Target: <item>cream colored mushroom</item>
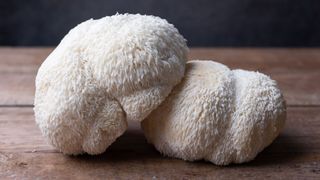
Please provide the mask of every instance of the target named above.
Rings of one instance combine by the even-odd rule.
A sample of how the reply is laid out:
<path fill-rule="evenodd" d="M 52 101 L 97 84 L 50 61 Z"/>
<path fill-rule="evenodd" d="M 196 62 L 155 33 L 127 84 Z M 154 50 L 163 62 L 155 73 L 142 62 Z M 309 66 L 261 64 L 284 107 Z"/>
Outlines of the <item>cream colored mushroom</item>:
<path fill-rule="evenodd" d="M 104 152 L 107 147 L 127 129 L 127 121 L 141 121 L 164 100 L 174 86 L 180 81 L 184 74 L 187 47 L 185 40 L 173 25 L 158 17 L 144 15 L 119 14 L 96 20 L 88 20 L 73 28 L 63 39 L 56 49 L 48 56 L 39 69 L 36 79 L 35 107 L 34 108 L 36 121 L 42 132 L 52 145 L 65 154 L 79 154 L 85 152 L 92 154 L 98 154 Z"/>
<path fill-rule="evenodd" d="M 286 109 L 285 102 L 275 82 L 267 76 L 260 73 L 241 70 L 231 70 L 224 65 L 211 61 L 192 61 L 187 63 L 186 74 L 181 83 L 175 87 L 171 93 L 162 104 L 147 117 L 142 123 L 142 127 L 149 142 L 153 144 L 159 151 L 165 155 L 191 161 L 203 159 L 218 165 L 226 165 L 232 163 L 243 163 L 251 160 L 277 137 L 285 122 L 286 114 Z"/>

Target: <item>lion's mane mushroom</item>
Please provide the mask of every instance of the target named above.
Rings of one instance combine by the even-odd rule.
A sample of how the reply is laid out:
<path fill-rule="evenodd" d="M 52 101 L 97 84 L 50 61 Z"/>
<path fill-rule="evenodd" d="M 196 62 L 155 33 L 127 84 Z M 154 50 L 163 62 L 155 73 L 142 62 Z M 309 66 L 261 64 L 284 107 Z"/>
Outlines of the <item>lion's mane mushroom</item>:
<path fill-rule="evenodd" d="M 230 163 L 240 163 L 252 160 L 255 156 L 273 141 L 278 135 L 284 124 L 286 116 L 286 111 L 285 102 L 275 82 L 265 75 L 255 72 L 251 72 L 240 70 L 230 70 L 224 65 L 210 61 L 192 61 L 187 63 L 186 74 L 181 83 L 175 87 L 165 101 L 142 122 L 142 127 L 149 142 L 153 144 L 162 153 L 168 156 L 180 158 L 190 161 L 204 159 L 218 165 L 226 165 Z"/>
<path fill-rule="evenodd" d="M 180 81 L 184 74 L 187 49 L 185 40 L 173 25 L 158 17 L 142 15 L 118 14 L 96 20 L 88 20 L 73 28 L 63 39 L 56 49 L 48 56 L 39 69 L 36 79 L 35 107 L 34 108 L 36 121 L 42 132 L 51 144 L 66 154 L 79 154 L 85 152 L 92 154 L 100 154 L 127 129 L 127 121 L 141 121 L 162 102 L 176 84 Z"/>

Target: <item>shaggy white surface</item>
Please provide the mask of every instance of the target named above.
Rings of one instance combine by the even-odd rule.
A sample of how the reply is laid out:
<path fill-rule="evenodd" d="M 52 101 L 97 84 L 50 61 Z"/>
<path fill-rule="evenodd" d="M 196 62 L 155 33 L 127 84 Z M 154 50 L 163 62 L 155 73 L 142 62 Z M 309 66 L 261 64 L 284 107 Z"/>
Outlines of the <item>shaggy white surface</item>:
<path fill-rule="evenodd" d="M 164 20 L 154 16 L 123 14 L 111 16 L 96 20 L 88 20 L 73 28 L 63 39 L 56 49 L 48 56 L 39 69 L 36 79 L 35 107 L 34 108 L 36 121 L 42 132 L 51 144 L 66 154 L 77 154 L 85 152 L 92 154 L 98 154 L 104 152 L 107 147 L 127 129 L 127 121 L 141 121 L 164 100 L 174 86 L 180 81 L 184 74 L 187 49 L 185 40 L 173 25 Z"/>
<path fill-rule="evenodd" d="M 252 160 L 255 156 L 273 141 L 277 137 L 285 122 L 286 114 L 285 102 L 280 91 L 275 82 L 265 75 L 255 72 L 251 72 L 240 70 L 230 70 L 224 65 L 211 61 L 192 61 L 187 63 L 186 74 L 181 83 L 177 85 L 163 103 L 146 118 L 142 123 L 142 127 L 149 142 L 155 145 L 158 150 L 165 155 L 191 161 L 204 159 L 218 165 L 226 165 L 232 163 L 240 163 Z"/>

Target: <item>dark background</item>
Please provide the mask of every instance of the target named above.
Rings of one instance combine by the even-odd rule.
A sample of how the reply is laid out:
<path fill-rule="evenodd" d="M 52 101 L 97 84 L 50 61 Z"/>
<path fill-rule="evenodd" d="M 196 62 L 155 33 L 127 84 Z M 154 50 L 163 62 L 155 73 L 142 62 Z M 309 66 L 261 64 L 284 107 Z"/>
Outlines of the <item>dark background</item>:
<path fill-rule="evenodd" d="M 73 27 L 79 23 L 90 18 L 99 18 L 108 15 L 112 15 L 117 12 L 122 13 L 136 13 L 156 15 L 166 19 L 171 23 L 175 25 L 188 41 L 188 45 L 193 46 L 279 46 L 283 47 L 320 46 L 320 0 L 197 0 L 96 0 L 92 1 L 88 0 L 0 0 L 0 45 L 11 46 L 32 46 L 57 45 L 63 36 Z"/>

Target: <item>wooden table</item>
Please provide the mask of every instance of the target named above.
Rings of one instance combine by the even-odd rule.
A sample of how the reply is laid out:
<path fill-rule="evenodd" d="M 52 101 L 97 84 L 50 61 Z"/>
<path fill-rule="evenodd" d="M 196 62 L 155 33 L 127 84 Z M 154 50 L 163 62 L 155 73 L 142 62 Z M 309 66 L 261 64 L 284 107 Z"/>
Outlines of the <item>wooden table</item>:
<path fill-rule="evenodd" d="M 255 160 L 244 164 L 221 167 L 205 162 L 186 162 L 181 160 L 161 156 L 152 146 L 147 143 L 140 128 L 139 124 L 130 124 L 129 130 L 114 143 L 104 154 L 97 156 L 84 155 L 75 157 L 71 157 L 63 155 L 46 143 L 35 123 L 32 107 L 34 95 L 34 81 L 37 70 L 40 64 L 52 50 L 52 48 L 0 48 L 0 179 L 6 178 L 19 179 L 23 178 L 30 179 L 38 178 L 43 179 L 51 178 L 60 179 L 70 178 L 75 179 L 104 179 L 108 178 L 131 179 L 141 178 L 152 179 L 160 179 L 169 178 L 184 179 L 203 178 L 210 179 L 214 178 L 231 179 L 256 179 L 260 178 L 269 179 L 320 179 L 320 49 L 255 49 L 195 48 L 190 51 L 190 59 L 215 59 L 233 68 L 240 68 L 259 71 L 267 74 L 277 81 L 287 101 L 288 107 L 287 122 L 284 130 L 272 145 L 259 154 Z"/>

